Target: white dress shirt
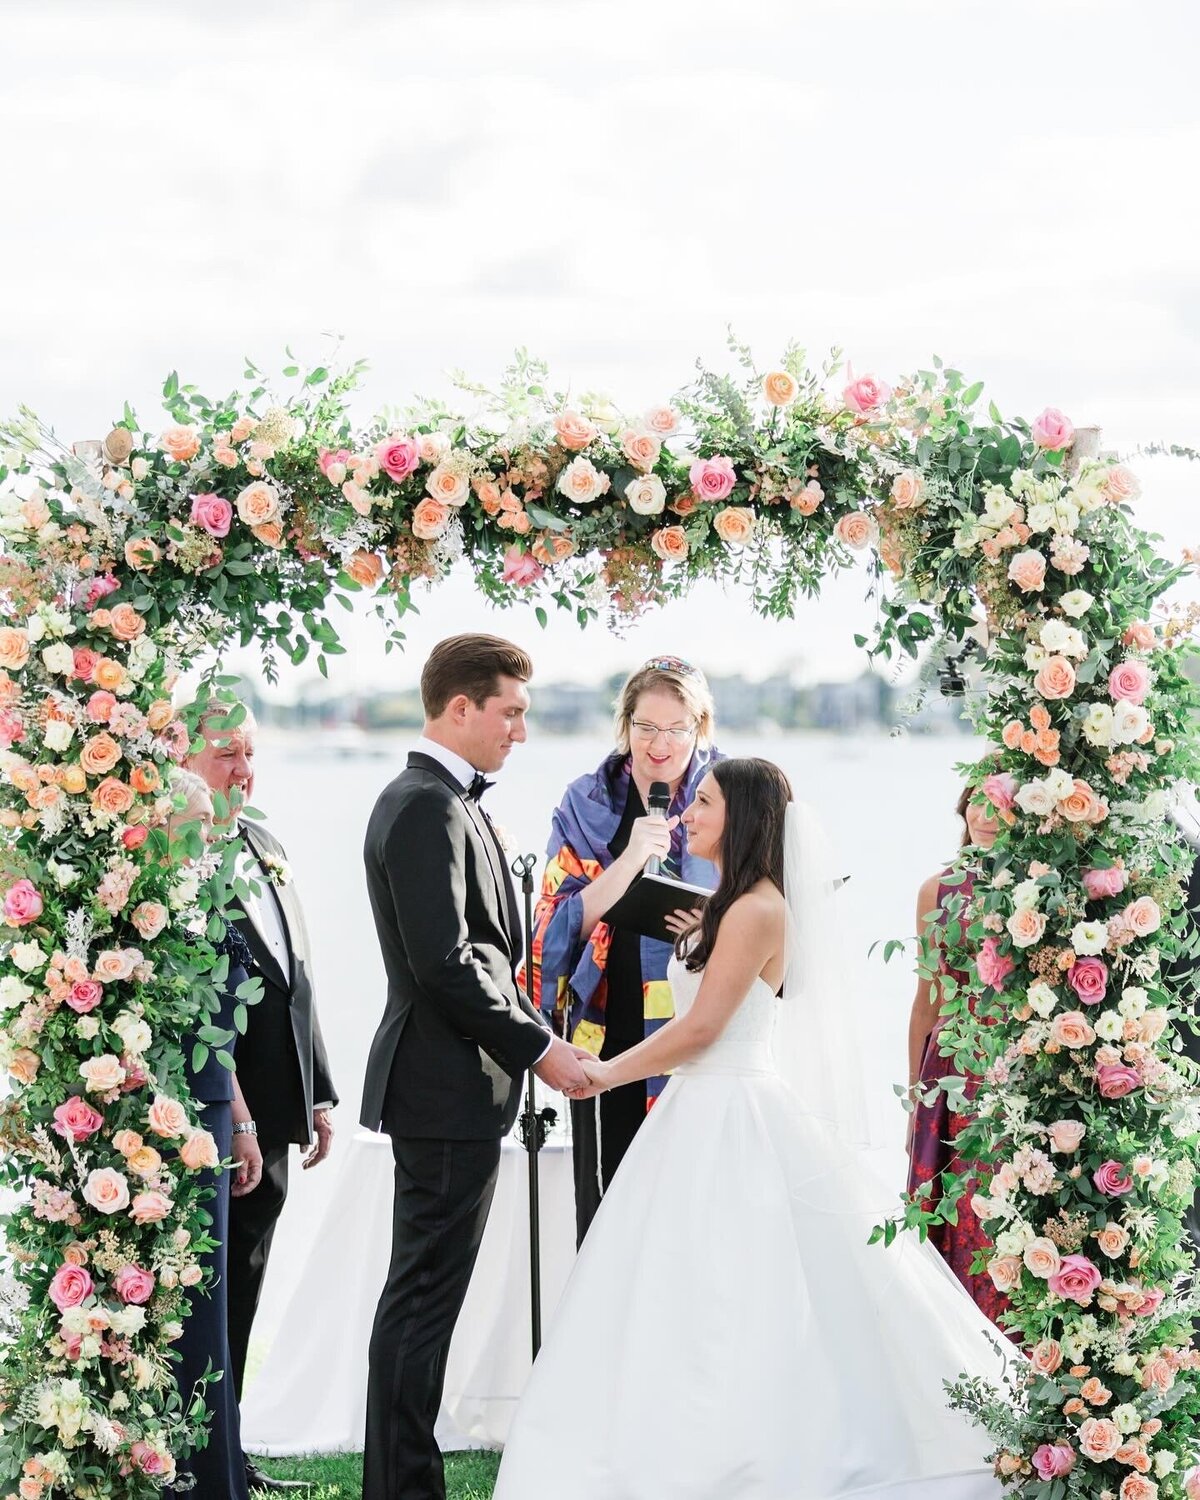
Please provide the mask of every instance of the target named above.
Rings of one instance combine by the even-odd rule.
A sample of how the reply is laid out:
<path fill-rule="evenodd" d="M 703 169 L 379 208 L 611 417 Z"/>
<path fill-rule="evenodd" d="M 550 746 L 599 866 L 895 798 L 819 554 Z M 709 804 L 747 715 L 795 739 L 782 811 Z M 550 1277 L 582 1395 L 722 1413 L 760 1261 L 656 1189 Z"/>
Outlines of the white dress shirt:
<path fill-rule="evenodd" d="M 468 788 L 478 770 L 455 752 L 425 736 L 421 736 L 416 743 L 414 750 L 435 760 L 454 777 L 462 788 Z M 552 1032 L 547 1040 L 545 1048 L 536 1061 L 541 1062 L 550 1050 L 553 1039 Z"/>
<path fill-rule="evenodd" d="M 285 978 L 290 984 L 292 978 L 290 949 L 278 902 L 270 888 L 271 882 L 247 837 L 243 835 L 242 846 L 237 855 L 235 872 L 249 887 L 248 893 L 241 903 L 248 917 L 262 938 Z"/>

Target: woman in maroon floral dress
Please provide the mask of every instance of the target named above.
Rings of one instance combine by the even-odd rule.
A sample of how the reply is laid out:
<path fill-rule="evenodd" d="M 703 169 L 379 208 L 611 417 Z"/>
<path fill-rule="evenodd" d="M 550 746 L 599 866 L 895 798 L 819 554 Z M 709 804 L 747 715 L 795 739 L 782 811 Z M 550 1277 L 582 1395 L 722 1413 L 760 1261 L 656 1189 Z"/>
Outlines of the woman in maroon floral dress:
<path fill-rule="evenodd" d="M 908 1147 L 910 1160 L 908 1190 L 911 1195 L 928 1182 L 934 1183 L 927 1205 L 934 1208 L 941 1198 L 939 1175 L 946 1171 L 957 1174 L 971 1171 L 971 1165 L 956 1154 L 955 1139 L 968 1123 L 968 1117 L 951 1111 L 946 1095 L 939 1089 L 930 1105 L 918 1103 L 910 1116 Z M 929 1238 L 983 1312 L 994 1322 L 1010 1305 L 1007 1297 L 996 1289 L 987 1273 L 971 1274 L 974 1252 L 991 1244 L 968 1204 L 975 1185 L 970 1184 L 958 1203 L 958 1224 L 945 1223 L 930 1227 Z M 938 1038 L 943 1024 L 940 1015 L 940 985 L 923 977 L 918 983 L 909 1024 L 909 1085 L 914 1098 L 931 1092 L 939 1079 L 959 1071 L 953 1058 L 940 1056 Z M 918 899 L 918 930 L 925 936 L 933 926 L 946 924 L 952 904 L 959 910 L 971 896 L 974 878 L 970 873 L 961 883 L 945 884 L 948 870 L 923 882 Z M 964 847 L 990 848 L 999 826 L 982 802 L 971 802 L 976 789 L 965 787 L 955 809 L 965 825 Z M 973 1075 L 966 1074 L 965 1098 L 973 1098 L 979 1083 Z M 967 975 L 942 966 L 941 972 L 963 985 Z"/>

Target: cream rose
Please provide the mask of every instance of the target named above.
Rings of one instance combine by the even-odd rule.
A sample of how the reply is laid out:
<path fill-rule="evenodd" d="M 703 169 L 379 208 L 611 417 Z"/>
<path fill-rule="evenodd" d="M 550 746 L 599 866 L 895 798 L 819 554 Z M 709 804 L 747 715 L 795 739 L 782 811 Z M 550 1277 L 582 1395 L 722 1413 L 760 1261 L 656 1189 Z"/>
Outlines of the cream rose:
<path fill-rule="evenodd" d="M 1095 1233 L 1095 1238 L 1102 1252 L 1110 1258 L 1116 1258 L 1123 1254 L 1129 1243 L 1129 1232 L 1120 1224 L 1109 1221 L 1103 1228 Z"/>
<path fill-rule="evenodd" d="M 1061 1264 L 1061 1256 L 1058 1248 L 1049 1238 L 1039 1237 L 1030 1242 L 1024 1249 L 1023 1258 L 1026 1268 L 1034 1275 L 1044 1280 L 1058 1271 Z"/>
<path fill-rule="evenodd" d="M 998 1291 L 1007 1294 L 1016 1289 L 1021 1283 L 1023 1268 L 1022 1260 L 1016 1256 L 994 1256 L 988 1264 L 988 1273 Z"/>
<path fill-rule="evenodd" d="M 661 513 L 665 506 L 666 492 L 663 482 L 657 475 L 647 474 L 631 481 L 625 488 L 625 495 L 631 510 L 640 515 L 655 515 Z"/>
<path fill-rule="evenodd" d="M 421 540 L 434 540 L 443 535 L 449 524 L 451 510 L 443 501 L 427 496 L 420 501 L 414 510 L 411 522 L 413 535 Z"/>
<path fill-rule="evenodd" d="M 429 496 L 445 505 L 457 508 L 464 504 L 470 493 L 470 483 L 467 474 L 455 468 L 440 464 L 427 475 L 426 489 Z"/>
<path fill-rule="evenodd" d="M 630 429 L 622 433 L 621 444 L 622 452 L 634 467 L 646 471 L 651 469 L 661 453 L 661 440 L 652 433 L 640 432 Z"/>
<path fill-rule="evenodd" d="M 278 516 L 280 508 L 280 497 L 277 489 L 264 481 L 257 481 L 247 486 L 239 492 L 235 504 L 240 519 L 250 527 L 266 524 Z"/>
<path fill-rule="evenodd" d="M 1058 1153 L 1071 1154 L 1078 1150 L 1086 1133 L 1086 1128 L 1082 1122 L 1067 1120 L 1053 1122 L 1047 1129 L 1052 1150 Z"/>
<path fill-rule="evenodd" d="M 578 504 L 588 504 L 597 500 L 608 491 L 610 482 L 608 475 L 601 472 L 587 458 L 577 457 L 559 474 L 556 489 L 568 499 Z"/>
<path fill-rule="evenodd" d="M 1095 1463 L 1105 1462 L 1112 1458 L 1122 1443 L 1122 1435 L 1114 1422 L 1107 1418 L 1088 1418 L 1081 1425 L 1078 1431 L 1078 1441 L 1081 1450 L 1088 1459 Z"/>
<path fill-rule="evenodd" d="M 127 1179 L 123 1174 L 111 1168 L 102 1168 L 91 1171 L 83 1187 L 82 1196 L 87 1203 L 99 1212 L 108 1214 L 121 1211 L 129 1205 L 130 1199 Z"/>
<path fill-rule="evenodd" d="M 719 537 L 729 545 L 740 547 L 746 544 L 753 535 L 755 518 L 753 511 L 745 507 L 728 506 L 717 512 L 713 520 L 713 527 Z"/>
<path fill-rule="evenodd" d="M 108 1093 L 120 1088 L 126 1077 L 126 1071 L 117 1057 L 110 1053 L 85 1060 L 79 1067 L 79 1075 L 84 1079 L 86 1091 L 96 1093 Z"/>
<path fill-rule="evenodd" d="M 179 1102 L 166 1096 L 156 1095 L 147 1112 L 147 1120 L 150 1130 L 161 1137 L 171 1139 L 184 1135 L 190 1128 L 190 1123 L 185 1109 Z"/>
<path fill-rule="evenodd" d="M 854 550 L 863 550 L 871 544 L 877 534 L 877 527 L 873 518 L 862 512 L 853 512 L 839 518 L 834 528 L 834 533 L 838 540 Z"/>
<path fill-rule="evenodd" d="M 1081 1011 L 1070 1011 L 1057 1016 L 1051 1021 L 1050 1038 L 1061 1046 L 1071 1049 L 1077 1049 L 1091 1045 L 1095 1040 L 1095 1032 Z"/>
<path fill-rule="evenodd" d="M 1040 941 L 1045 931 L 1047 919 L 1045 914 L 1031 907 L 1022 907 L 1011 913 L 1006 925 L 1015 947 L 1027 948 Z"/>

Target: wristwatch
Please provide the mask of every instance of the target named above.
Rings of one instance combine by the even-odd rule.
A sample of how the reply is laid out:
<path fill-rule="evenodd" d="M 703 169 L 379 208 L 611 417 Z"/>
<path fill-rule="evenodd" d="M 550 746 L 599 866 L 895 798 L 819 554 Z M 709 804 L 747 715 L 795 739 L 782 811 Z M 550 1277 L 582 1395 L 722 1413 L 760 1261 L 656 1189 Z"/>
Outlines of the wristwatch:
<path fill-rule="evenodd" d="M 246 1134 L 257 1136 L 258 1133 L 256 1123 L 252 1120 L 244 1122 L 236 1123 L 232 1126 L 232 1135 Z"/>

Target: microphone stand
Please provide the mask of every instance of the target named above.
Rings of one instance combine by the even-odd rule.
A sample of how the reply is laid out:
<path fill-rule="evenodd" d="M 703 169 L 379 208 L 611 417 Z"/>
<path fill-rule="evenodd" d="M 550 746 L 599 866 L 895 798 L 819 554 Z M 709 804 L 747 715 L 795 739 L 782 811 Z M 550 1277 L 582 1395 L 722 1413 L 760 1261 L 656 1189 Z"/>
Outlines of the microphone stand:
<path fill-rule="evenodd" d="M 545 1143 L 547 1132 L 558 1118 L 554 1107 L 546 1106 L 539 1111 L 536 1102 L 536 1075 L 531 1068 L 527 1074 L 525 1106 L 518 1120 L 520 1138 L 528 1154 L 529 1178 L 530 1298 L 532 1355 L 536 1359 L 541 1344 L 541 1301 L 539 1153 Z M 512 873 L 520 879 L 524 900 L 525 930 L 525 967 L 526 989 L 532 1001 L 533 981 L 533 909 L 535 854 L 517 856 L 511 867 Z"/>

